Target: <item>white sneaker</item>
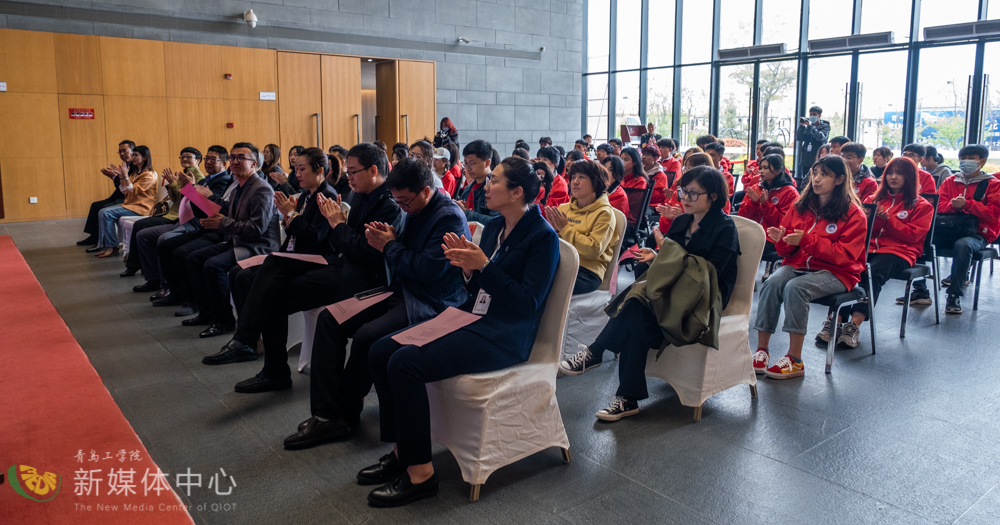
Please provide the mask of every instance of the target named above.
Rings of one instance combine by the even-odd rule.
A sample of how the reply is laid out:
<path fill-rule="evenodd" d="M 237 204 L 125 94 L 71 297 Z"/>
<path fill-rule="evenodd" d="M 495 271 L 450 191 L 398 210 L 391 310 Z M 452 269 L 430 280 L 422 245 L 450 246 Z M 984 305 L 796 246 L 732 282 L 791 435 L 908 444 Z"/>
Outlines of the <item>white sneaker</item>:
<path fill-rule="evenodd" d="M 851 348 L 855 348 L 859 345 L 860 337 L 860 332 L 859 327 L 852 322 L 847 322 L 842 325 L 842 332 L 837 341 L 839 345 L 842 344 Z"/>
<path fill-rule="evenodd" d="M 582 344 L 578 346 L 582 349 L 576 354 L 568 359 L 564 360 L 560 363 L 560 369 L 564 374 L 573 376 L 580 375 L 589 370 L 598 367 L 602 364 L 602 360 L 594 356 L 588 347 Z"/>

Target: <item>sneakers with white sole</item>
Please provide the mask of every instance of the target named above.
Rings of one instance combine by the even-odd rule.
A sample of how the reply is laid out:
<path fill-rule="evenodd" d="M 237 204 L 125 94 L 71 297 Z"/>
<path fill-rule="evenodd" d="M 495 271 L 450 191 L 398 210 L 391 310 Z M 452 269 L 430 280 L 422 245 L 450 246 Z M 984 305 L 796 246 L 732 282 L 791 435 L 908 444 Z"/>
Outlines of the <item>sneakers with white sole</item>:
<path fill-rule="evenodd" d="M 609 407 L 596 412 L 596 417 L 604 421 L 617 421 L 625 417 L 637 414 L 639 412 L 638 401 L 620 396 L 616 396 L 613 400 Z"/>
<path fill-rule="evenodd" d="M 818 332 L 816 336 L 816 341 L 819 345 L 819 343 L 827 343 L 830 341 L 830 337 L 829 333 L 832 320 L 828 319 L 824 321 L 821 331 Z M 834 337 L 839 338 L 841 334 L 841 328 L 842 327 L 838 326 L 835 333 Z"/>
<path fill-rule="evenodd" d="M 594 356 L 588 347 L 584 345 L 578 345 L 581 349 L 578 353 L 560 363 L 560 369 L 564 374 L 573 376 L 580 375 L 591 369 L 598 367 L 602 364 L 602 359 L 598 356 Z"/>
<path fill-rule="evenodd" d="M 842 329 L 842 333 L 838 339 L 838 344 L 841 344 L 851 348 L 855 348 L 859 345 L 860 337 L 860 328 L 852 322 L 843 323 Z"/>
<path fill-rule="evenodd" d="M 769 353 L 767 349 L 762 348 L 758 348 L 753 357 L 753 364 L 752 362 L 753 369 L 756 374 L 764 374 L 768 366 L 769 358 Z"/>

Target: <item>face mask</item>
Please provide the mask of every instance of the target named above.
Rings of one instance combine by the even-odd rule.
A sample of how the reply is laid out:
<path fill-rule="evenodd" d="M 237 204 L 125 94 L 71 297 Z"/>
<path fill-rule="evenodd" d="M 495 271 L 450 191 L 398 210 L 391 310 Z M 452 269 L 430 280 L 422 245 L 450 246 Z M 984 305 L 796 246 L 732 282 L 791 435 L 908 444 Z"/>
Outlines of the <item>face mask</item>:
<path fill-rule="evenodd" d="M 815 124 L 817 122 L 818 118 L 817 116 L 809 116 L 809 121 L 811 124 Z"/>
<path fill-rule="evenodd" d="M 979 168 L 978 161 L 972 160 L 960 160 L 959 165 L 961 171 L 966 175 L 971 175 L 975 173 Z"/>

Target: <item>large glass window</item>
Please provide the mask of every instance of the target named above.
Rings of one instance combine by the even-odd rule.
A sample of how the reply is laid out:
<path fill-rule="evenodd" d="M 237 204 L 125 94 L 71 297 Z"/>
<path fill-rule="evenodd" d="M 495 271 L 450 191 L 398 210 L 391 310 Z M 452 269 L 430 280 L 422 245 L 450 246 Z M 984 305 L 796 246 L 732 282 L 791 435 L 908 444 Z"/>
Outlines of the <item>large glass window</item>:
<path fill-rule="evenodd" d="M 682 148 L 694 146 L 697 137 L 708 133 L 709 127 L 709 101 L 711 69 L 709 65 L 683 67 L 681 71 L 681 105 L 678 109 L 681 113 L 681 127 L 678 138 Z"/>
<path fill-rule="evenodd" d="M 912 8 L 912 0 L 879 0 L 875 2 L 862 2 L 861 29 L 862 34 L 886 32 L 894 32 L 894 43 L 905 43 L 910 41 L 910 15 Z"/>
<path fill-rule="evenodd" d="M 608 73 L 589 75 L 585 77 L 587 85 L 587 121 L 585 133 L 591 134 L 598 144 L 607 141 L 609 124 L 608 119 L 609 112 L 608 97 Z"/>
<path fill-rule="evenodd" d="M 801 14 L 801 5 L 800 0 L 763 0 L 762 44 L 771 44 L 786 43 L 786 52 L 793 52 L 798 51 L 800 18 Z"/>
<path fill-rule="evenodd" d="M 676 16 L 676 6 L 674 0 L 656 0 L 649 3 L 648 24 L 648 46 L 647 67 L 657 67 L 673 65 L 674 61 L 674 40 L 675 36 L 674 27 Z"/>
<path fill-rule="evenodd" d="M 859 57 L 858 77 L 860 84 L 860 113 L 858 121 L 859 129 L 857 140 L 863 143 L 870 151 L 875 148 L 885 146 L 893 150 L 895 155 L 899 155 L 902 146 L 903 116 L 907 51 L 889 52 L 864 54 Z"/>
<path fill-rule="evenodd" d="M 588 0 L 587 49 L 587 72 L 604 72 L 609 70 L 610 28 L 610 0 Z"/>
<path fill-rule="evenodd" d="M 921 3 L 922 7 L 919 26 L 920 32 L 918 39 L 923 40 L 923 28 L 977 21 L 977 17 L 979 0 L 938 0 L 936 1 L 925 1 Z"/>
<path fill-rule="evenodd" d="M 727 49 L 752 46 L 754 39 L 755 2 L 744 0 L 722 0 L 720 18 L 720 38 L 719 49 Z"/>
<path fill-rule="evenodd" d="M 633 71 L 631 72 L 622 72 L 614 74 L 616 81 L 616 107 L 615 112 L 616 118 L 614 132 L 616 135 L 620 133 L 620 127 L 622 124 L 639 123 L 639 71 Z"/>
<path fill-rule="evenodd" d="M 847 127 L 845 115 L 848 105 L 848 93 L 851 74 L 852 56 L 838 56 L 814 59 L 810 59 L 808 63 L 807 98 L 807 107 L 818 106 L 823 110 L 821 118 L 830 122 L 830 131 L 829 138 L 845 135 Z"/>
<path fill-rule="evenodd" d="M 845 36 L 851 34 L 854 0 L 824 0 L 817 2 L 811 2 L 809 8 L 809 28 L 808 39 L 812 40 Z"/>
<path fill-rule="evenodd" d="M 682 46 L 682 59 L 684 64 L 708 62 L 714 59 L 711 55 L 713 18 L 711 3 L 707 2 L 695 2 L 690 0 L 683 3 Z"/>
<path fill-rule="evenodd" d="M 616 70 L 638 69 L 640 65 L 641 19 L 641 0 L 617 0 L 617 35 Z"/>
<path fill-rule="evenodd" d="M 921 50 L 920 60 L 921 64 L 917 88 L 917 100 L 915 129 L 917 141 L 936 146 L 945 159 L 957 159 L 957 152 L 964 143 L 969 84 L 975 63 L 975 47 L 971 45 L 929 48 Z"/>
<path fill-rule="evenodd" d="M 674 71 L 670 68 L 647 71 L 646 111 L 647 122 L 653 122 L 662 135 L 670 135 L 672 129 L 673 109 L 673 81 Z"/>
<path fill-rule="evenodd" d="M 794 146 L 794 133 L 797 123 L 797 117 L 795 109 L 798 67 L 794 60 L 777 62 L 760 63 L 759 97 L 758 138 L 780 143 L 786 147 Z M 786 158 L 786 163 L 791 166 L 792 157 L 790 149 Z"/>
<path fill-rule="evenodd" d="M 1000 151 L 1000 42 L 987 43 L 983 70 L 986 76 L 980 132 L 980 143 L 987 145 L 991 151 Z M 994 12 L 991 5 L 990 12 Z"/>

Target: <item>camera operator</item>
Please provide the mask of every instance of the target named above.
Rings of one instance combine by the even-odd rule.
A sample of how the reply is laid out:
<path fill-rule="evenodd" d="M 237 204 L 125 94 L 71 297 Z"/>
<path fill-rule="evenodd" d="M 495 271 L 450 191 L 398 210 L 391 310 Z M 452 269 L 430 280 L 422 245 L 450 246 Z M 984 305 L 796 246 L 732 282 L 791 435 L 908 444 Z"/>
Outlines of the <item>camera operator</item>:
<path fill-rule="evenodd" d="M 459 147 L 458 138 L 458 130 L 447 116 L 441 120 L 438 133 L 434 136 L 433 145 L 436 148 L 442 148 L 447 146 L 447 144 L 452 143 Z"/>
<path fill-rule="evenodd" d="M 819 149 L 827 141 L 830 131 L 830 122 L 820 119 L 823 110 L 816 105 L 809 109 L 809 117 L 799 117 L 799 123 L 796 133 L 796 139 L 799 143 L 799 150 L 797 156 L 796 182 L 798 187 L 802 187 L 815 160 Z"/>

